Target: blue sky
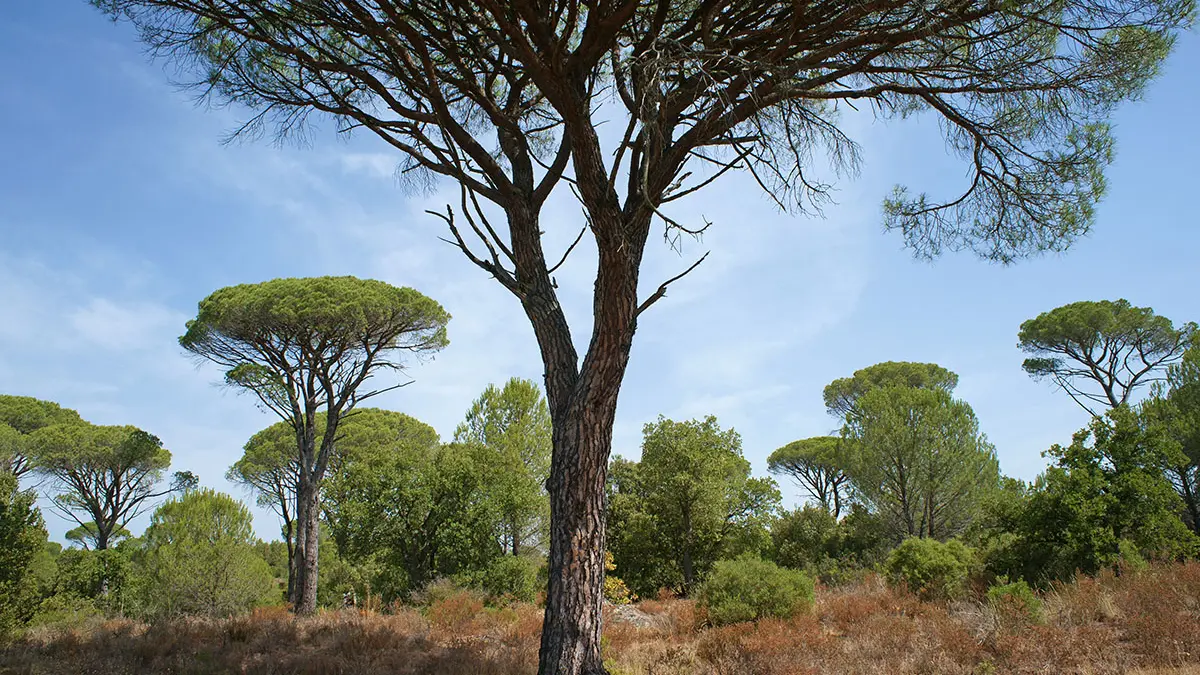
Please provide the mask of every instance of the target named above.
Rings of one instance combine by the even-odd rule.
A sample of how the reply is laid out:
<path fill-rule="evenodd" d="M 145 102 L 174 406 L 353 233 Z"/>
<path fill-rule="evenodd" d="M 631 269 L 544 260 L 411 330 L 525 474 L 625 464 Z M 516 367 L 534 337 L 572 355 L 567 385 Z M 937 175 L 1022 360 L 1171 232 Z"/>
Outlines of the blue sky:
<path fill-rule="evenodd" d="M 274 421 L 245 397 L 218 387 L 220 373 L 189 360 L 175 343 L 198 300 L 221 286 L 287 276 L 350 274 L 411 286 L 440 301 L 451 313 L 451 345 L 433 360 L 410 369 L 414 383 L 375 401 L 429 422 L 446 438 L 484 386 L 516 375 L 540 381 L 542 371 L 531 330 L 515 300 L 438 237 L 444 232 L 424 211 L 444 203 L 449 192 L 416 198 L 396 184 L 396 156 L 366 134 L 345 139 L 319 129 L 302 148 L 265 142 L 219 143 L 244 115 L 236 109 L 206 109 L 169 84 L 170 72 L 148 60 L 126 26 L 115 26 L 81 0 L 7 0 L 0 28 L 0 391 L 58 401 L 98 424 L 135 424 L 161 437 L 174 456 L 173 469 L 197 472 L 203 484 L 242 495 L 222 477 L 250 434 Z M 957 394 L 974 407 L 1006 473 L 1029 480 L 1045 466 L 1040 452 L 1084 425 L 1087 417 L 1065 395 L 1024 375 L 1015 334 L 1021 321 L 1070 301 L 1124 297 L 1180 322 L 1200 319 L 1196 261 L 1200 238 L 1195 200 L 1200 152 L 1200 35 L 1186 34 L 1143 100 L 1126 106 L 1116 116 L 1118 152 L 1093 234 L 1067 252 L 1003 267 L 952 254 L 932 264 L 917 261 L 881 226 L 880 201 L 896 182 L 943 195 L 963 183 L 966 167 L 946 154 L 933 120 L 884 124 L 853 116 L 845 124 L 863 148 L 865 163 L 858 177 L 842 181 L 823 219 L 780 214 L 744 177 L 732 177 L 692 198 L 679 215 L 715 222 L 701 242 L 685 242 L 682 255 L 652 242 L 642 280 L 651 289 L 711 249 L 709 259 L 642 318 L 620 403 L 613 452 L 636 457 L 642 425 L 661 413 L 676 420 L 712 414 L 742 434 L 745 454 L 762 475 L 769 452 L 794 439 L 829 433 L 838 423 L 824 413 L 820 392 L 827 382 L 882 360 L 936 361 L 961 375 Z M 579 341 L 587 337 L 593 260 L 583 248 L 557 278 Z M 567 196 L 552 203 L 544 221 L 551 241 L 562 247 L 579 231 L 579 212 Z M 277 537 L 274 517 L 259 508 L 255 526 L 262 537 Z M 48 513 L 51 534 L 58 539 L 69 525 Z M 799 495 L 785 480 L 782 486 L 789 506 Z"/>

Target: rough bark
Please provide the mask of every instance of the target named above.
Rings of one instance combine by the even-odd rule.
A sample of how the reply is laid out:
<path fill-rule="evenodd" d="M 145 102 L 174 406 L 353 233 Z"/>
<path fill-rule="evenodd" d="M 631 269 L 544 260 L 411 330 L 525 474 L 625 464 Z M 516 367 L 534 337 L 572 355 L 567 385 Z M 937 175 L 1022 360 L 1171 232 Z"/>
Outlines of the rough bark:
<path fill-rule="evenodd" d="M 302 545 L 297 546 L 296 555 L 296 567 L 295 612 L 301 616 L 315 613 L 317 602 L 318 560 L 319 483 L 314 481 L 307 481 L 298 496 L 299 508 L 299 530 L 303 532 Z"/>

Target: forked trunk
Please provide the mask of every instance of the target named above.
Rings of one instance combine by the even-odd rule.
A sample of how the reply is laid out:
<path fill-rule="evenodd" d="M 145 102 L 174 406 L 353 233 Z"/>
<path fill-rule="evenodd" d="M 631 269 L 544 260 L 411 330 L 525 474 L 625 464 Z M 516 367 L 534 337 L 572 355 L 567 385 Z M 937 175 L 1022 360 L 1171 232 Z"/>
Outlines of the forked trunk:
<path fill-rule="evenodd" d="M 603 590 L 606 510 L 604 486 L 611 443 L 611 431 L 614 411 L 580 405 L 573 407 L 554 421 L 554 454 L 548 486 L 552 513 L 550 530 L 549 583 L 539 662 L 539 675 L 598 675 L 604 673 L 600 650 Z"/>

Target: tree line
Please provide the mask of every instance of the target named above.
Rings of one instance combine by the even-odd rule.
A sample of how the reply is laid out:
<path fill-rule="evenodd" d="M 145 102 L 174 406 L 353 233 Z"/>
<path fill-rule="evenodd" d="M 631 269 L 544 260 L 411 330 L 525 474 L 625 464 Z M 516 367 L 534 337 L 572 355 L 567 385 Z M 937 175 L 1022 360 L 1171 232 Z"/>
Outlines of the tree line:
<path fill-rule="evenodd" d="M 6 577 L 0 584 L 5 630 L 70 614 L 104 613 L 153 618 L 183 614 L 228 615 L 263 603 L 300 606 L 306 565 L 312 606 L 338 606 L 350 598 L 411 603 L 440 578 L 478 588 L 496 599 L 533 601 L 546 586 L 553 426 L 547 401 L 535 383 L 518 379 L 487 387 L 445 443 L 433 428 L 403 413 L 356 405 L 387 386 L 363 389 L 370 363 L 402 364 L 387 349 L 442 347 L 448 316 L 422 295 L 350 278 L 319 278 L 234 287 L 241 296 L 216 312 L 210 295 L 180 342 L 189 349 L 203 330 L 205 358 L 223 349 L 227 384 L 254 393 L 260 405 L 284 418 L 250 437 L 226 476 L 279 517 L 282 541 L 261 543 L 253 536 L 250 512 L 235 498 L 198 487 L 196 477 L 186 472 L 167 475 L 171 454 L 157 437 L 134 427 L 95 426 L 58 404 L 20 396 L 0 396 L 0 443 L 4 500 L 0 514 Z M 692 595 L 723 561 L 751 558 L 807 572 L 831 584 L 882 565 L 908 539 L 950 543 L 986 577 L 1040 585 L 1125 564 L 1182 559 L 1200 551 L 1200 332 L 1123 301 L 1072 303 L 1022 323 L 1018 338 L 1031 376 L 1049 379 L 1094 415 L 1070 442 L 1044 451 L 1051 464 L 1032 484 L 1001 476 L 996 453 L 969 404 L 953 396 L 959 376 L 936 363 L 884 362 L 831 382 L 822 392 L 827 412 L 842 426 L 836 434 L 798 440 L 775 450 L 768 459 L 769 473 L 796 481 L 810 503 L 787 512 L 774 479 L 753 476 L 738 433 L 711 417 L 680 422 L 661 417 L 645 425 L 639 460 L 613 457 L 607 472 L 607 596 L 613 603 L 668 592 Z M 72 549 L 50 543 L 34 500 L 37 489 L 78 526 L 67 533 Z M 314 507 L 303 516 L 302 475 L 318 439 L 330 439 Z M 125 526 L 163 498 L 142 536 L 133 536 Z M 375 344 L 376 323 L 394 327 Z M 397 324 L 420 335 L 402 339 Z"/>

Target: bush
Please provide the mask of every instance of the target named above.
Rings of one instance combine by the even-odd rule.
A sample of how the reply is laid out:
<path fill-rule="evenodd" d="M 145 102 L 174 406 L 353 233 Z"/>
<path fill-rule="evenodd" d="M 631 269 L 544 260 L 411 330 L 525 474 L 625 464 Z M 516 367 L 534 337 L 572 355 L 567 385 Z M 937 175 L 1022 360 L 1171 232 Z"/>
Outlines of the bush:
<path fill-rule="evenodd" d="M 895 585 L 903 585 L 926 601 L 953 599 L 961 596 L 966 590 L 967 582 L 975 562 L 973 551 L 955 539 L 944 543 L 924 538 L 908 538 L 888 555 L 885 568 L 889 582 Z"/>
<path fill-rule="evenodd" d="M 35 613 L 29 624 L 32 627 L 46 626 L 64 629 L 77 629 L 98 622 L 106 616 L 91 599 L 67 593 L 53 595 L 45 599 L 38 605 Z"/>
<path fill-rule="evenodd" d="M 1042 614 L 1042 603 L 1029 585 L 1023 579 L 1012 583 L 1000 583 L 989 588 L 986 594 L 986 599 L 989 605 L 1001 616 L 1009 616 L 1020 617 L 1036 622 L 1041 620 Z"/>
<path fill-rule="evenodd" d="M 809 609 L 813 601 L 813 581 L 803 572 L 779 567 L 771 562 L 749 557 L 733 560 L 718 561 L 709 578 L 700 589 L 698 604 L 711 624 L 720 625 L 771 617 L 786 618 Z"/>
<path fill-rule="evenodd" d="M 538 581 L 540 560 L 530 557 L 505 555 L 492 560 L 484 569 L 460 576 L 459 582 L 463 585 L 479 589 L 493 602 L 500 601 L 534 602 L 540 587 Z"/>

